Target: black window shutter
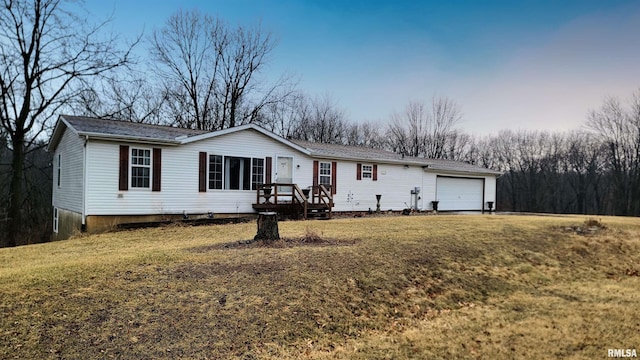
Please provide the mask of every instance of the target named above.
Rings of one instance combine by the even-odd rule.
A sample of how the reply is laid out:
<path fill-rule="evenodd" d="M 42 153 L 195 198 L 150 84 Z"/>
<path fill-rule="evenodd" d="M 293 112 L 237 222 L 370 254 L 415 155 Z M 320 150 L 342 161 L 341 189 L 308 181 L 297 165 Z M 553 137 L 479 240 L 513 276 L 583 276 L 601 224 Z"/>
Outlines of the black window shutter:
<path fill-rule="evenodd" d="M 119 168 L 119 190 L 124 191 L 128 190 L 128 171 L 129 165 L 128 161 L 129 157 L 129 146 L 125 145 L 120 145 Z"/>
<path fill-rule="evenodd" d="M 160 148 L 153 148 L 153 159 L 152 178 L 153 176 L 152 183 L 152 191 L 161 191 L 161 153 L 162 153 Z"/>
<path fill-rule="evenodd" d="M 200 152 L 199 155 L 199 192 L 206 192 L 206 172 L 207 166 L 206 162 L 207 158 L 207 153 L 205 152 Z"/>

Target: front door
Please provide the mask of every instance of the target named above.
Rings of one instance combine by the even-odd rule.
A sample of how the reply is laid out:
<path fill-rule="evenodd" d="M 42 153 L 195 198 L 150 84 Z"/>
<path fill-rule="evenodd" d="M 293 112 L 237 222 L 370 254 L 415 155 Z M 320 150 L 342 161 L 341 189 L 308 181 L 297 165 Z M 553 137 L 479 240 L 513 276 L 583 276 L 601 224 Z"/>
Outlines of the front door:
<path fill-rule="evenodd" d="M 281 184 L 289 184 L 293 183 L 293 157 L 281 156 L 277 157 L 276 179 L 276 183 Z M 292 187 L 288 186 L 284 187 L 280 186 L 279 185 L 278 190 L 279 193 L 289 193 L 293 191 Z"/>
<path fill-rule="evenodd" d="M 293 182 L 293 157 L 282 157 L 278 156 L 277 159 L 277 164 L 276 183 L 289 184 Z"/>

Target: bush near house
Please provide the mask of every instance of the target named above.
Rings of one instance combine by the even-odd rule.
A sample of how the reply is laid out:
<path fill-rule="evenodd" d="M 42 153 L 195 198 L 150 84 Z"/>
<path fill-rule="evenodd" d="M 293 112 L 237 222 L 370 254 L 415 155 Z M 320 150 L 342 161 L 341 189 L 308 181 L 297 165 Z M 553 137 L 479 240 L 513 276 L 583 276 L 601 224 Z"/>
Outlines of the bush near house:
<path fill-rule="evenodd" d="M 255 236 L 255 223 L 193 227 L 173 226 L 79 237 L 66 241 L 0 250 L 0 330 L 0 358 L 217 358 L 330 359 L 415 358 L 605 358 L 609 349 L 640 348 L 640 313 L 636 310 L 640 299 L 640 219 L 599 217 L 597 230 L 579 232 L 574 229 L 595 227 L 581 216 L 444 216 L 440 215 L 346 219 L 280 223 L 281 240 L 264 246 L 257 242 L 245 242 Z"/>

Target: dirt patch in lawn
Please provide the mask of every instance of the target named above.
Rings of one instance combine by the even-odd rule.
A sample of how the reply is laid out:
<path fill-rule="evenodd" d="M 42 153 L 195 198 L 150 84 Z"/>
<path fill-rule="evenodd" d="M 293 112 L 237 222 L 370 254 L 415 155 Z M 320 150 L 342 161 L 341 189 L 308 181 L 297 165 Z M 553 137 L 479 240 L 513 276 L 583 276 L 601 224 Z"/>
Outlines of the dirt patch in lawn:
<path fill-rule="evenodd" d="M 244 240 L 218 244 L 201 246 L 189 249 L 190 252 L 200 253 L 214 250 L 229 249 L 267 248 L 289 248 L 303 246 L 348 246 L 356 244 L 358 240 L 341 240 L 330 238 L 325 238 L 319 235 L 316 232 L 308 230 L 301 236 L 297 237 L 283 237 L 277 240 L 270 241 L 262 240 Z"/>

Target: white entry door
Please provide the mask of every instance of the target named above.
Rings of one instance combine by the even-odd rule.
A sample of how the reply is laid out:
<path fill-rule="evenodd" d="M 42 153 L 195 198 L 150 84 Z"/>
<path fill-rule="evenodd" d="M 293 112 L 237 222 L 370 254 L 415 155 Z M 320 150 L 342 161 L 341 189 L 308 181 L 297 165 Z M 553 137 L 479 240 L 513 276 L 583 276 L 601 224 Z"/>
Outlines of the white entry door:
<path fill-rule="evenodd" d="M 289 157 L 283 156 L 285 157 L 277 156 L 277 164 L 276 183 L 287 184 L 293 183 L 293 157 Z"/>

